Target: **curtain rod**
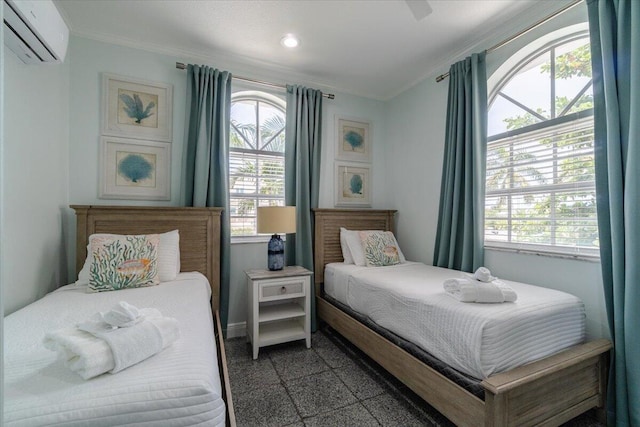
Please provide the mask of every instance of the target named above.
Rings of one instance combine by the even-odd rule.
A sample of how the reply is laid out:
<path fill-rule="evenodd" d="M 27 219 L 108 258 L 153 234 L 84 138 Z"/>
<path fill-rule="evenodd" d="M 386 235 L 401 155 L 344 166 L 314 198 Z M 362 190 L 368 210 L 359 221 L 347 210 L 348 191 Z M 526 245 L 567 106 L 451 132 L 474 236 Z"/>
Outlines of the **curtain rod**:
<path fill-rule="evenodd" d="M 275 88 L 286 89 L 286 86 L 284 85 L 268 82 L 238 76 L 232 75 L 233 79 L 249 82 L 265 86 L 269 86 Z M 184 63 L 176 62 L 176 68 L 183 70 L 187 68 L 187 67 Z M 333 94 L 322 93 L 322 96 L 331 99 L 335 99 L 335 95 Z"/>
<path fill-rule="evenodd" d="M 534 29 L 542 25 L 557 16 L 572 8 L 584 0 L 574 0 L 574 1 L 565 6 L 557 11 L 551 14 L 539 21 L 497 44 L 487 49 L 485 53 L 490 53 L 498 49 L 511 42 Z M 447 72 L 436 77 L 436 82 L 440 82 L 448 77 L 450 73 Z"/>

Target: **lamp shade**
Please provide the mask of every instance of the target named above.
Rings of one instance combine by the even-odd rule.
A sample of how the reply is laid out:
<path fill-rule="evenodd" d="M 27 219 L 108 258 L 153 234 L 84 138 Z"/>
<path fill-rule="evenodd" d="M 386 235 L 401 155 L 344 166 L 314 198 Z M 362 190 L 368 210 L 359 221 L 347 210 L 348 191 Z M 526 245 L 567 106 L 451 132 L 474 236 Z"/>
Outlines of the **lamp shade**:
<path fill-rule="evenodd" d="M 296 207 L 292 206 L 271 206 L 267 207 L 257 207 L 257 233 L 282 233 L 296 233 Z"/>

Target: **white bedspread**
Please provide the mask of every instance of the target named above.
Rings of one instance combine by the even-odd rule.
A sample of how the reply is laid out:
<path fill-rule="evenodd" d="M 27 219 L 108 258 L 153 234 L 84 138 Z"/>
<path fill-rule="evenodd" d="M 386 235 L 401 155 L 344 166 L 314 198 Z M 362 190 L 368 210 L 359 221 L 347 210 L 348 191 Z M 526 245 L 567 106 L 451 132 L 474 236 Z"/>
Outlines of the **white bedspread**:
<path fill-rule="evenodd" d="M 517 302 L 496 304 L 472 304 L 459 302 L 445 294 L 442 285 L 447 278 L 463 277 L 461 272 L 417 263 L 408 263 L 387 267 L 361 267 L 337 263 L 327 265 L 325 271 L 325 293 L 367 316 L 377 324 L 412 342 L 455 369 L 479 379 L 543 358 L 585 340 L 585 315 L 583 302 L 575 296 L 560 291 L 504 280 L 518 295 Z"/>
<path fill-rule="evenodd" d="M 205 277 L 199 273 L 180 273 L 176 280 L 151 287 L 100 293 L 86 293 L 85 287 L 65 286 L 30 305 L 6 317 L 4 321 L 4 373 L 5 379 L 4 426 L 19 426 L 62 425 L 67 426 L 118 426 L 134 424 L 138 426 L 184 426 L 188 425 L 221 426 L 225 424 L 225 406 L 222 396 L 209 300 L 210 287 Z M 164 315 L 176 318 L 180 325 L 181 334 L 180 339 L 156 355 L 117 374 L 107 374 L 85 381 L 56 358 L 56 353 L 47 350 L 42 343 L 45 333 L 59 328 L 72 326 L 99 311 L 106 311 L 119 301 L 126 301 L 138 307 L 151 307 L 159 309 Z"/>

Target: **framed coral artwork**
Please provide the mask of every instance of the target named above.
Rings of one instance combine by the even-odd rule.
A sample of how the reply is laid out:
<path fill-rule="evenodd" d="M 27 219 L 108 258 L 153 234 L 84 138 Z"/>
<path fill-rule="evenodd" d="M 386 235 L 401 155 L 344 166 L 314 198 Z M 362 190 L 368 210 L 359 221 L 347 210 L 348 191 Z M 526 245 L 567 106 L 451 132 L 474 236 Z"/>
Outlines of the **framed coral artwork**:
<path fill-rule="evenodd" d="M 337 115 L 335 116 L 336 134 L 336 158 L 344 160 L 363 162 L 371 162 L 372 154 L 372 126 L 370 122 L 358 119 Z"/>
<path fill-rule="evenodd" d="M 371 169 L 370 165 L 356 163 L 340 162 L 335 162 L 335 181 L 336 185 L 335 198 L 335 206 L 346 206 L 371 207 L 371 183 L 370 179 Z"/>
<path fill-rule="evenodd" d="M 99 197 L 103 199 L 165 200 L 170 200 L 170 144 L 158 142 L 104 136 L 100 138 L 101 150 Z"/>
<path fill-rule="evenodd" d="M 172 85 L 142 80 L 111 74 L 103 73 L 103 93 L 104 111 L 102 127 L 102 134 L 107 135 L 167 142 L 172 142 Z"/>

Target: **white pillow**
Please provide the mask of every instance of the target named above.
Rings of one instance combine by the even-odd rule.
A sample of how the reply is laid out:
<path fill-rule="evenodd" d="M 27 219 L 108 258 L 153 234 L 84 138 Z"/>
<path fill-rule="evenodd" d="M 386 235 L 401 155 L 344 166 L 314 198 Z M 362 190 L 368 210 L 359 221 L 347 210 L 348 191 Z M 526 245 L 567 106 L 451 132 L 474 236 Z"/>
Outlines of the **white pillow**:
<path fill-rule="evenodd" d="M 344 262 L 346 264 L 354 264 L 353 258 L 347 242 L 347 237 L 348 230 L 341 226 L 340 231 L 340 241 Z"/>
<path fill-rule="evenodd" d="M 345 230 L 346 240 L 351 255 L 353 259 L 353 263 L 359 266 L 363 266 L 367 265 L 360 235 L 360 231 L 352 230 Z M 406 260 L 394 236 L 393 238 L 396 244 L 400 261 L 400 263 L 405 263 Z M 376 231 L 384 232 L 381 230 L 361 230 L 369 233 Z"/>
<path fill-rule="evenodd" d="M 173 281 L 180 271 L 180 262 L 179 233 L 177 229 L 166 233 L 160 234 L 160 240 L 158 248 L 158 275 L 160 282 Z M 87 247 L 87 255 L 83 267 L 78 275 L 78 279 L 74 284 L 78 286 L 89 284 L 90 268 L 93 261 L 90 244 Z M 117 236 L 112 234 L 95 234 L 90 236 L 90 240 L 92 236 L 102 236 L 106 237 Z"/>
<path fill-rule="evenodd" d="M 180 259 L 179 234 L 178 230 L 173 230 L 166 233 L 160 234 L 160 241 L 158 253 L 158 270 L 160 282 L 163 282 L 175 280 L 181 268 Z"/>
<path fill-rule="evenodd" d="M 359 231 L 346 230 L 346 241 L 352 257 L 354 264 L 358 266 L 365 266 L 366 262 L 363 249 L 361 240 L 359 235 Z"/>

